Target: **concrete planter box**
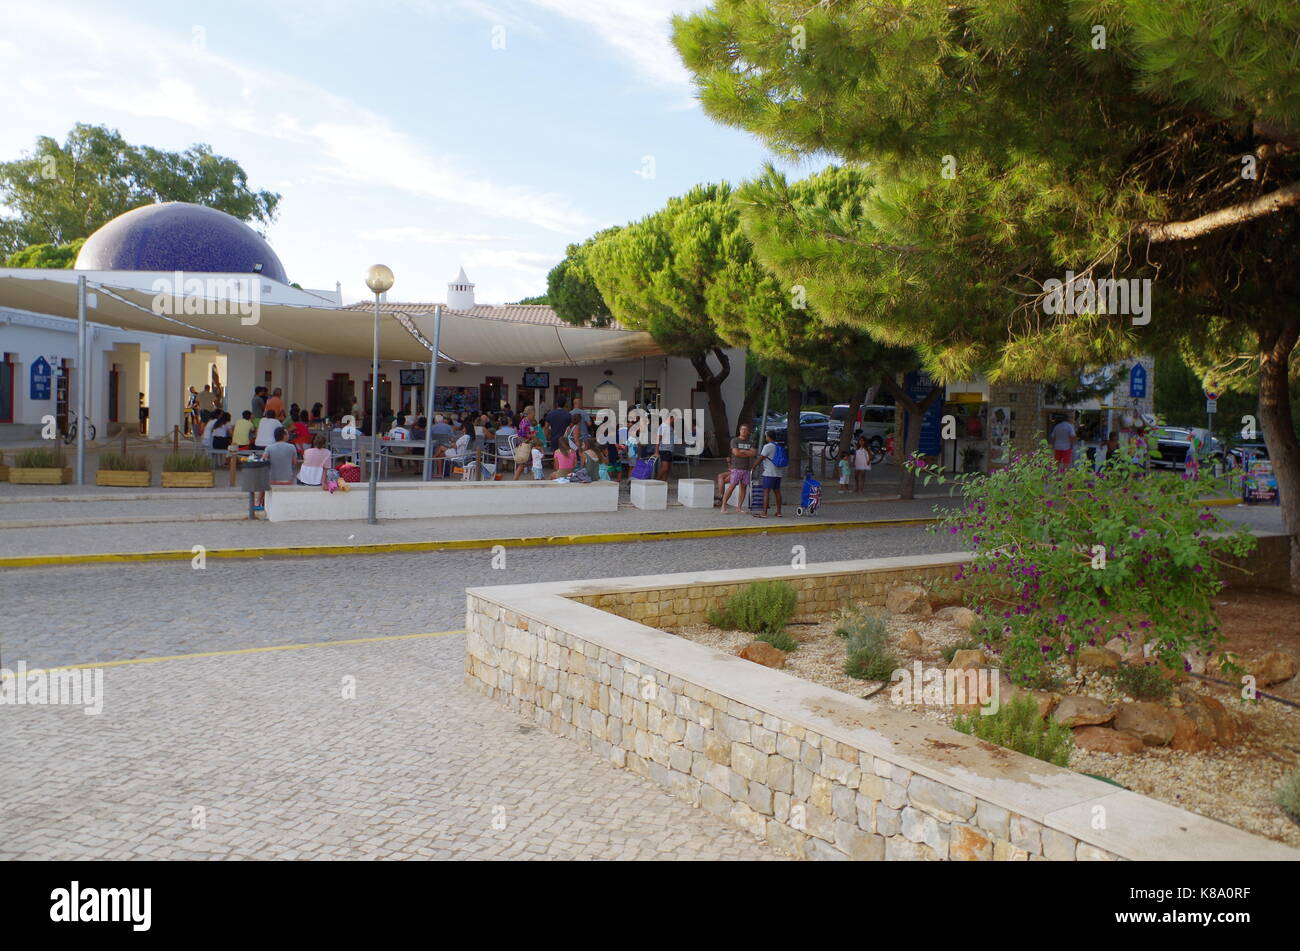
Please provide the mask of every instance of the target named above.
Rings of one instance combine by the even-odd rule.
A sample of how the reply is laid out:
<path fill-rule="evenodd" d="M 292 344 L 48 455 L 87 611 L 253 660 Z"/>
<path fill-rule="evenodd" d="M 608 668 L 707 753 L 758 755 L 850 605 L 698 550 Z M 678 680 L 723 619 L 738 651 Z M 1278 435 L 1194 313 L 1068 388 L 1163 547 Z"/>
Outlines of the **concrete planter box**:
<path fill-rule="evenodd" d="M 16 484 L 51 485 L 68 484 L 72 482 L 73 469 L 69 468 L 29 468 L 9 467 L 9 483 Z"/>
<path fill-rule="evenodd" d="M 96 474 L 96 486 L 127 487 L 149 487 L 152 482 L 152 474 L 150 470 L 98 470 Z"/>
<path fill-rule="evenodd" d="M 427 483 L 379 483 L 375 510 L 381 519 L 475 516 L 507 517 L 516 514 L 562 514 L 618 511 L 618 484 L 614 482 L 595 482 L 589 484 L 523 481 L 479 482 L 434 482 Z M 315 520 L 359 520 L 367 517 L 368 495 L 365 482 L 352 486 L 350 491 L 331 495 L 318 487 L 272 486 L 267 497 L 266 509 L 268 521 Z"/>
<path fill-rule="evenodd" d="M 949 577 L 969 555 L 954 553 L 815 564 L 798 570 L 785 566 L 471 588 L 467 592 L 466 683 L 543 728 L 572 740 L 608 762 L 658 784 L 668 792 L 738 826 L 782 852 L 806 859 L 908 860 L 1298 860 L 1297 850 L 1100 781 L 981 741 L 910 713 L 883 707 L 673 635 L 657 627 L 692 623 L 752 581 L 781 579 L 797 589 L 801 616 L 824 615 L 848 599 L 879 606 L 895 584 Z"/>
<path fill-rule="evenodd" d="M 161 485 L 165 488 L 210 488 L 214 486 L 214 472 L 171 472 L 163 471 Z"/>

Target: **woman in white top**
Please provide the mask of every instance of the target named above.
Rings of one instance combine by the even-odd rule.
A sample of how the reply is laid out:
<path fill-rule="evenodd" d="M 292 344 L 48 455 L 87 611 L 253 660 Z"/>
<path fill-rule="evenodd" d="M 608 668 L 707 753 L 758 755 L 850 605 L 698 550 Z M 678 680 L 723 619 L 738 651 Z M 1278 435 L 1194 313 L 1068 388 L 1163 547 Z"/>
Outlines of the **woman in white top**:
<path fill-rule="evenodd" d="M 275 443 L 275 430 L 283 427 L 274 412 L 268 411 L 259 423 L 254 440 L 255 448 L 264 449 Z"/>
<path fill-rule="evenodd" d="M 322 485 L 325 470 L 331 461 L 331 454 L 327 448 L 328 440 L 324 434 L 318 434 L 313 438 L 312 447 L 304 451 L 301 467 L 298 474 L 299 485 L 318 486 Z"/>
<path fill-rule="evenodd" d="M 865 437 L 859 437 L 855 451 L 854 464 L 855 492 L 865 493 L 865 473 L 870 470 L 870 455 Z"/>

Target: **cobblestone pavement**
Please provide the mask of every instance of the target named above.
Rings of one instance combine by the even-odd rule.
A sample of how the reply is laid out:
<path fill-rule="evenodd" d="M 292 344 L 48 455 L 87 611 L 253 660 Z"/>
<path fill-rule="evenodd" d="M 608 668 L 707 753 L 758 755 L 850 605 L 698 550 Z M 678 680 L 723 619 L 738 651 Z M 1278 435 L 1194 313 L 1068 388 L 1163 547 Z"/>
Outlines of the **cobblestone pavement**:
<path fill-rule="evenodd" d="M 776 859 L 762 844 L 631 774 L 606 765 L 576 745 L 538 729 L 462 686 L 463 637 L 447 637 L 122 666 L 105 670 L 103 712 L 95 717 L 69 706 L 3 706 L 0 734 L 0 859 L 351 859 L 406 858 L 553 859 Z M 344 699 L 345 678 L 355 678 L 355 699 Z"/>
<path fill-rule="evenodd" d="M 504 569 L 493 569 L 490 549 L 405 554 L 235 560 L 208 559 L 204 570 L 194 570 L 189 561 L 0 570 L 0 661 L 11 668 L 19 658 L 36 667 L 273 645 L 460 629 L 464 623 L 464 589 L 471 586 L 790 563 L 794 546 L 803 545 L 809 562 L 953 550 L 951 542 L 919 526 L 805 534 L 506 549 Z"/>

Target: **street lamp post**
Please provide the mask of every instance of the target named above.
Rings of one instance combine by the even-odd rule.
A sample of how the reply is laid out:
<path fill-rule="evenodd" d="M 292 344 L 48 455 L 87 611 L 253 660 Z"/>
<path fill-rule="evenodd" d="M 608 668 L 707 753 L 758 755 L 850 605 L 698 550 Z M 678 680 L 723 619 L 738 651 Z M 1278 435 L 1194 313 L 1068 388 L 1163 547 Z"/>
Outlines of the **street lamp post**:
<path fill-rule="evenodd" d="M 371 432 L 371 446 L 368 491 L 368 524 L 377 524 L 378 428 L 379 325 L 379 311 L 380 297 L 393 286 L 395 279 L 392 270 L 383 264 L 376 264 L 367 269 L 366 284 L 375 295 L 375 303 L 373 323 L 372 372 L 372 386 L 370 420 Z"/>

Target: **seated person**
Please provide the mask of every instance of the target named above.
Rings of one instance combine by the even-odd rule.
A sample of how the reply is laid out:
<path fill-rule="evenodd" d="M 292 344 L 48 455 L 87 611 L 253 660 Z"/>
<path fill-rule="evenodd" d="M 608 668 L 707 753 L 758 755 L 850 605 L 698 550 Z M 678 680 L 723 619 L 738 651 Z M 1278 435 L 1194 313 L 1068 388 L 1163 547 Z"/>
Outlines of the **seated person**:
<path fill-rule="evenodd" d="M 435 470 L 441 476 L 446 470 L 448 464 L 455 465 L 463 462 L 467 456 L 471 438 L 463 423 L 457 422 L 454 427 L 455 441 L 452 446 L 441 445 L 437 447 L 434 454 Z"/>
<path fill-rule="evenodd" d="M 251 410 L 244 410 L 240 420 L 233 425 L 231 444 L 238 448 L 249 448 L 252 444 L 254 425 Z"/>
<path fill-rule="evenodd" d="M 294 481 L 294 468 L 298 455 L 293 445 L 286 440 L 286 433 L 283 427 L 279 427 L 274 430 L 273 443 L 267 447 L 263 457 L 270 463 L 269 480 L 271 485 L 292 485 Z M 264 508 L 265 493 L 258 493 L 255 503 L 255 509 L 260 510 Z"/>
<path fill-rule="evenodd" d="M 275 433 L 284 429 L 274 411 L 268 409 L 259 423 L 254 439 L 254 446 L 259 449 L 266 449 L 276 441 Z"/>
<path fill-rule="evenodd" d="M 560 446 L 554 452 L 554 461 L 555 471 L 550 479 L 554 480 L 562 478 L 569 479 L 578 463 L 578 454 L 576 450 L 567 445 L 567 441 L 562 441 Z"/>
<path fill-rule="evenodd" d="M 292 424 L 293 435 L 291 440 L 300 450 L 305 448 L 310 445 L 312 441 L 312 437 L 307 424 L 307 412 L 303 410 L 299 412 L 298 418 Z"/>
<path fill-rule="evenodd" d="M 211 449 L 220 450 L 228 449 L 231 444 L 231 417 L 229 413 L 223 412 L 212 420 L 205 434 L 205 439 Z"/>
<path fill-rule="evenodd" d="M 298 474 L 298 485 L 319 486 L 323 484 L 325 471 L 329 468 L 331 460 L 331 454 L 327 447 L 329 439 L 323 434 L 317 434 L 312 441 L 311 448 L 306 449 L 303 454 L 302 465 Z"/>
<path fill-rule="evenodd" d="M 426 439 L 427 429 L 427 417 L 421 415 L 416 421 L 410 432 L 412 439 L 422 441 Z"/>

